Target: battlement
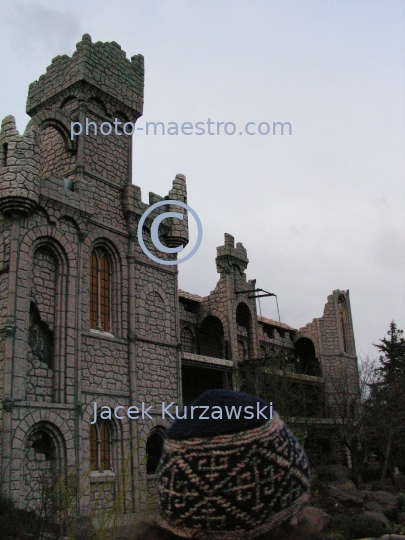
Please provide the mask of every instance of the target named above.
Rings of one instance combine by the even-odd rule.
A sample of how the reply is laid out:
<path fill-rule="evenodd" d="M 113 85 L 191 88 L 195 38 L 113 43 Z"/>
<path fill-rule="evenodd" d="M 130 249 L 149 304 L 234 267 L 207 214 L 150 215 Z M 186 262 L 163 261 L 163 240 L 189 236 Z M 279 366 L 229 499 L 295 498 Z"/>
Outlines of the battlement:
<path fill-rule="evenodd" d="M 34 116 L 42 105 L 70 87 L 84 82 L 98 89 L 105 94 L 113 98 L 126 107 L 137 113 L 137 117 L 141 116 L 143 111 L 144 63 L 144 58 L 141 54 L 132 56 L 131 60 L 127 59 L 126 54 L 116 42 L 100 42 L 92 43 L 90 34 L 84 34 L 82 40 L 78 43 L 72 57 L 65 55 L 55 57 L 44 75 L 30 85 L 27 101 L 26 111 L 30 116 Z"/>
<path fill-rule="evenodd" d="M 40 181 L 40 156 L 33 126 L 29 126 L 23 135 L 20 135 L 15 125 L 15 118 L 10 115 L 3 119 L 0 132 L 0 184 L 1 188 L 0 201 L 0 212 L 9 213 L 29 214 L 35 210 L 39 201 Z"/>
<path fill-rule="evenodd" d="M 235 247 L 234 237 L 226 232 L 224 238 L 224 245 L 217 247 L 217 254 L 216 261 L 218 273 L 221 273 L 232 268 L 235 264 L 243 272 L 245 271 L 248 265 L 249 261 L 246 250 L 242 243 L 238 242 Z"/>

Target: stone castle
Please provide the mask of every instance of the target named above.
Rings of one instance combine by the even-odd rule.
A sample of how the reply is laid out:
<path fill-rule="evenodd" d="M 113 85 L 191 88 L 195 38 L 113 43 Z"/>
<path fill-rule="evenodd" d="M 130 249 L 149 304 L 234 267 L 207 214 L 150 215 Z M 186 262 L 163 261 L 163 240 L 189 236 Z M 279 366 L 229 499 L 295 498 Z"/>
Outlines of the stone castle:
<path fill-rule="evenodd" d="M 122 512 L 130 515 L 142 511 L 153 486 L 167 421 L 155 414 L 153 419 L 135 420 L 100 417 L 93 425 L 93 405 L 115 407 L 144 403 L 157 407 L 160 402 L 186 404 L 208 388 L 239 388 L 238 367 L 256 358 L 269 358 L 280 350 L 287 351 L 294 360 L 283 375 L 305 388 L 317 388 L 328 401 L 328 386 L 323 375 L 337 363 L 344 361 L 355 378 L 357 362 L 348 291 L 335 290 L 328 298 L 323 315 L 300 329 L 257 315 L 254 280 L 245 279 L 248 260 L 245 248 L 226 233 L 224 245 L 217 248 L 216 267 L 220 276 L 216 287 L 206 298 L 178 290 L 178 266 L 165 266 L 154 262 L 141 250 L 137 238 L 137 225 L 146 208 L 164 198 L 150 192 L 148 204 L 142 202 L 140 188 L 131 183 L 132 138 L 119 134 L 70 137 L 70 122 L 90 119 L 98 124 L 118 118 L 125 122 L 136 122 L 143 110 L 144 63 L 141 54 L 128 59 L 117 43 L 92 43 L 90 36 L 85 34 L 72 57 L 57 56 L 44 74 L 29 87 L 26 111 L 31 118 L 23 135 L 18 133 L 13 116 L 3 119 L 0 137 L 0 390 L 0 452 L 2 489 L 25 508 L 35 508 L 39 503 L 42 476 L 52 471 L 73 472 L 82 482 L 81 512 L 112 505 L 119 495 Z M 172 219 L 161 224 L 160 234 L 166 245 L 175 246 L 188 241 L 187 223 Z M 166 198 L 187 202 L 185 177 L 178 173 Z M 150 252 L 157 253 L 150 239 L 150 222 L 145 221 L 144 240 Z M 315 418 L 308 436 L 308 452 L 317 435 Z M 310 404 L 301 416 L 311 416 Z"/>

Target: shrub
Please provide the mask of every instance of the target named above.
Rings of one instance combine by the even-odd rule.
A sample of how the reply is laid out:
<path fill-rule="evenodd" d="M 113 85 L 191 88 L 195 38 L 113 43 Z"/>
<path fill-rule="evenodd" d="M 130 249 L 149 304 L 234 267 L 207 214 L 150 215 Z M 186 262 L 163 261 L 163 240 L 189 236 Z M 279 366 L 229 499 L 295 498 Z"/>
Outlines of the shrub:
<path fill-rule="evenodd" d="M 23 538 L 27 535 L 32 535 L 37 531 L 38 525 L 38 520 L 34 513 L 17 509 L 12 499 L 0 492 L 0 523 L 1 539 L 4 540 L 19 538 Z"/>
<path fill-rule="evenodd" d="M 385 527 L 384 527 L 383 523 L 376 518 L 369 516 L 356 515 L 351 518 L 351 529 L 355 535 L 357 535 L 360 537 L 378 537 L 383 535 Z"/>
<path fill-rule="evenodd" d="M 345 540 L 345 537 L 340 533 L 332 532 L 328 534 L 327 534 L 325 538 L 325 540 Z"/>
<path fill-rule="evenodd" d="M 372 482 L 379 481 L 381 477 L 381 470 L 379 469 L 365 469 L 362 474 L 362 478 L 363 482 L 368 483 Z"/>
<path fill-rule="evenodd" d="M 322 465 L 318 467 L 317 467 L 316 471 L 318 475 L 319 480 L 326 483 L 336 481 L 340 479 L 339 475 L 331 468 L 327 465 Z"/>
<path fill-rule="evenodd" d="M 352 516 L 344 516 L 340 515 L 332 517 L 330 527 L 333 530 L 343 534 L 344 538 L 351 539 L 369 537 L 381 537 L 384 533 L 384 526 L 378 519 L 371 516 L 356 515 Z"/>
<path fill-rule="evenodd" d="M 397 502 L 397 506 L 396 507 L 399 512 L 405 512 L 405 494 L 401 493 L 398 496 Z"/>

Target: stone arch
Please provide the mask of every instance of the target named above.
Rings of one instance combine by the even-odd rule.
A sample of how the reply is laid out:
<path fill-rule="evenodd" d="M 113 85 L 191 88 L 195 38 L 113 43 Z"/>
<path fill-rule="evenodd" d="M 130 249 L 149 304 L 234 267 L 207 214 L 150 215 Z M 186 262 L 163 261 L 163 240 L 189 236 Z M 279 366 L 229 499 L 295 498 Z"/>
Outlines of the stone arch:
<path fill-rule="evenodd" d="M 70 215 L 66 214 L 64 214 L 59 217 L 57 224 L 61 229 L 63 229 L 65 222 L 68 228 L 70 225 L 77 235 L 81 234 L 80 233 L 80 227 L 78 223 L 74 217 Z M 70 231 L 66 231 L 64 232 L 68 232 Z"/>
<path fill-rule="evenodd" d="M 51 224 L 52 222 L 52 218 L 48 211 L 48 210 L 45 206 L 41 205 L 37 207 L 36 212 L 36 216 L 39 216 L 44 219 L 46 224 Z"/>
<path fill-rule="evenodd" d="M 69 109 L 78 105 L 78 98 L 74 95 L 70 95 L 62 99 L 59 107 L 60 107 L 61 110 L 65 109 Z"/>
<path fill-rule="evenodd" d="M 110 116 L 107 110 L 107 108 L 104 102 L 100 97 L 96 96 L 93 96 L 89 98 L 88 103 L 93 107 L 94 107 L 96 113 L 100 113 L 100 112 L 105 116 Z"/>
<path fill-rule="evenodd" d="M 114 118 L 117 118 L 125 122 L 129 122 L 129 119 L 127 114 L 121 110 L 118 110 L 113 113 Z"/>
<path fill-rule="evenodd" d="M 25 507 L 33 510 L 41 508 L 47 496 L 45 489 L 51 489 L 56 486 L 63 476 L 67 477 L 66 462 L 66 451 L 65 442 L 61 433 L 58 428 L 50 422 L 42 421 L 31 427 L 27 433 L 24 441 L 23 450 L 23 471 L 22 476 L 23 490 L 25 494 Z"/>
<path fill-rule="evenodd" d="M 71 121 L 67 116 L 63 114 L 61 110 L 54 110 L 50 111 L 44 110 L 36 114 L 27 124 L 26 131 L 32 128 L 33 124 L 36 124 L 41 132 L 46 128 L 50 126 L 54 128 L 61 136 L 64 142 L 66 151 L 72 154 L 76 153 L 77 149 L 77 142 L 74 137 L 72 141 L 70 133 Z"/>
<path fill-rule="evenodd" d="M 57 413 L 48 409 L 40 409 L 29 413 L 18 423 L 13 433 L 12 446 L 13 459 L 12 466 L 15 476 L 14 487 L 20 498 L 19 503 L 21 507 L 26 507 L 24 484 L 25 486 L 25 475 L 26 471 L 25 464 L 27 445 L 30 434 L 35 433 L 36 429 L 43 429 L 52 437 L 56 447 L 57 457 L 59 460 L 60 472 L 67 473 L 69 468 L 73 466 L 74 448 L 74 437 L 68 422 Z"/>
<path fill-rule="evenodd" d="M 17 286 L 24 288 L 17 296 L 17 334 L 21 334 L 19 338 L 25 344 L 19 350 L 15 360 L 22 372 L 27 373 L 30 365 L 28 355 L 28 340 L 31 312 L 30 302 L 33 300 L 30 296 L 31 289 L 25 285 L 33 282 L 33 277 L 35 254 L 44 250 L 54 258 L 56 265 L 54 295 L 54 316 L 53 321 L 48 321 L 40 314 L 45 323 L 51 322 L 50 329 L 54 334 L 53 372 L 52 376 L 53 384 L 52 397 L 48 396 L 47 401 L 61 402 L 64 398 L 66 363 L 66 347 L 69 339 L 74 339 L 67 336 L 66 330 L 68 326 L 73 327 L 74 309 L 68 310 L 68 305 L 72 306 L 76 303 L 75 286 L 75 279 L 77 272 L 77 261 L 71 245 L 66 238 L 49 225 L 42 225 L 32 229 L 24 235 L 20 248 L 20 256 L 21 272 L 25 277 L 25 283 Z M 20 389 L 25 400 L 25 394 L 29 389 L 25 382 Z"/>
<path fill-rule="evenodd" d="M 156 334 L 156 337 L 164 335 L 170 334 L 171 330 L 171 318 L 169 315 L 171 312 L 171 307 L 166 293 L 163 288 L 154 283 L 149 283 L 140 291 L 139 304 L 143 309 L 139 310 L 138 315 L 138 321 L 139 327 L 142 333 L 147 334 L 150 332 Z M 156 305 L 154 310 L 153 304 L 156 300 L 157 303 L 161 302 L 161 309 Z"/>
<path fill-rule="evenodd" d="M 23 237 L 20 246 L 20 258 L 31 260 L 34 250 L 41 245 L 48 245 L 53 251 L 58 260 L 58 264 L 60 264 L 61 270 L 64 275 L 77 268 L 77 258 L 71 247 L 71 243 L 58 231 L 51 225 L 42 225 L 29 230 Z"/>

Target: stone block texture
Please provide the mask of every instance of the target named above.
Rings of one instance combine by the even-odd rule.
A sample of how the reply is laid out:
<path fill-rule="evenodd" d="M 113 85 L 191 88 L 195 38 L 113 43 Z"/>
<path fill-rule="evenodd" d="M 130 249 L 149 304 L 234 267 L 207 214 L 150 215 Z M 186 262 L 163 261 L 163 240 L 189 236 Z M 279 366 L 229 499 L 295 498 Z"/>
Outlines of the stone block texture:
<path fill-rule="evenodd" d="M 298 330 L 278 321 L 258 317 L 254 298 L 255 280 L 246 280 L 247 250 L 226 233 L 224 245 L 217 248 L 216 267 L 220 276 L 216 287 L 206 298 L 178 290 L 177 267 L 154 263 L 140 248 L 137 237 L 138 220 L 152 204 L 167 198 L 187 203 L 186 177 L 178 173 L 165 197 L 150 193 L 148 204 L 142 201 L 140 188 L 131 183 L 132 137 L 119 133 L 106 136 L 94 131 L 103 122 L 135 122 L 142 115 L 144 66 L 141 54 L 128 59 L 117 43 L 93 43 L 86 33 L 72 56 L 57 56 L 47 70 L 28 90 L 27 111 L 31 118 L 23 135 L 18 134 L 13 116 L 4 118 L 0 134 L 0 379 L 0 450 L 2 489 L 25 508 L 40 508 L 44 481 L 54 481 L 57 474 L 79 479 L 83 495 L 81 501 L 83 514 L 115 507 L 117 500 L 123 514 L 137 515 L 147 507 L 156 482 L 154 475 L 167 422 L 159 416 L 161 402 L 183 404 L 209 387 L 237 388 L 238 363 L 285 349 L 303 360 L 315 358 L 318 372 L 304 374 L 292 366 L 290 372 L 323 385 L 323 372 L 333 372 L 336 365 L 347 364 L 356 387 L 356 354 L 348 291 L 334 291 L 328 299 L 323 316 Z M 176 254 L 160 254 L 150 240 L 151 221 L 164 211 L 181 211 L 185 219 L 166 219 L 160 226 L 161 241 L 170 246 L 188 243 L 187 213 L 175 205 L 156 209 L 145 222 L 142 236 L 151 253 L 172 261 Z M 134 420 L 103 417 L 101 408 L 138 405 L 142 402 L 152 406 L 152 418 Z M 84 129 L 88 121 L 88 132 L 71 138 L 70 122 L 81 122 Z M 98 421 L 92 426 L 95 401 L 98 409 Z"/>

